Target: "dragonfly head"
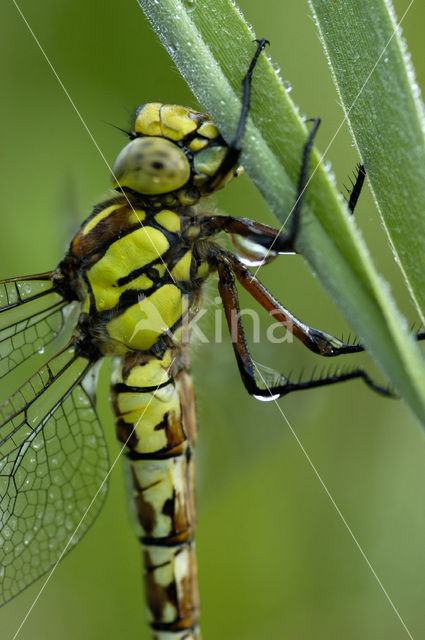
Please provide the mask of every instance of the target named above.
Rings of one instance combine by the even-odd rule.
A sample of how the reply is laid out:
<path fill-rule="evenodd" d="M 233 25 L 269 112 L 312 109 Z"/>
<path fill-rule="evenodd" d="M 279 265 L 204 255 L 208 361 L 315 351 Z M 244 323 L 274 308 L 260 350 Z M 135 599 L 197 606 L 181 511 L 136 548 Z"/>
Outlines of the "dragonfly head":
<path fill-rule="evenodd" d="M 112 174 L 115 188 L 125 188 L 153 200 L 161 199 L 172 204 L 188 205 L 196 203 L 200 198 L 222 187 L 233 178 L 240 174 L 242 169 L 238 163 L 228 166 L 228 162 L 224 163 L 229 148 L 208 116 L 199 113 L 183 106 L 157 103 L 150 103 L 140 106 L 136 113 L 134 128 L 131 141 L 122 149 L 114 164 Z"/>

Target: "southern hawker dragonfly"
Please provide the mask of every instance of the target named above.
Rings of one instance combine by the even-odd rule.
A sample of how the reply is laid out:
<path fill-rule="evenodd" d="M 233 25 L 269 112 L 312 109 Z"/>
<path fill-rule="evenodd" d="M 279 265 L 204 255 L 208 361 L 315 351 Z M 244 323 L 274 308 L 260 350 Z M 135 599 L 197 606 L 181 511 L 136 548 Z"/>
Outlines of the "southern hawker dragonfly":
<path fill-rule="evenodd" d="M 139 112 L 140 131 L 135 130 L 134 141 L 147 136 L 162 137 L 176 141 L 170 133 L 164 133 L 163 123 L 170 130 L 166 117 L 177 118 L 177 131 L 182 131 L 182 137 L 176 142 L 193 143 L 191 150 L 195 158 L 203 149 L 214 150 L 213 156 L 217 154 L 219 161 L 208 174 L 207 186 L 204 193 L 195 196 L 191 193 L 179 194 L 178 202 L 173 198 L 162 201 L 161 195 L 156 199 L 150 200 L 151 194 L 145 193 L 141 187 L 140 192 L 144 194 L 144 198 L 138 198 L 139 188 L 132 182 L 126 183 L 127 163 L 134 161 L 133 151 L 135 144 L 127 153 L 131 153 L 117 162 L 118 181 L 121 186 L 127 187 L 125 199 L 101 204 L 90 218 L 83 224 L 74 241 L 72 256 L 69 255 L 54 274 L 46 274 L 42 277 L 3 284 L 3 297 L 5 305 L 9 305 L 12 313 L 7 316 L 5 332 L 13 322 L 18 323 L 16 337 L 9 342 L 9 336 L 5 334 L 5 344 L 6 366 L 10 370 L 31 356 L 34 351 L 41 351 L 50 338 L 62 330 L 68 303 L 77 298 L 83 305 L 87 297 L 87 290 L 81 293 L 86 285 L 82 284 L 81 280 L 89 280 L 89 287 L 103 289 L 101 294 L 93 293 L 93 301 L 87 303 L 85 318 L 93 318 L 98 312 L 111 310 L 111 300 L 103 300 L 103 292 L 116 284 L 120 288 L 120 297 L 114 298 L 112 307 L 118 307 L 122 303 L 119 311 L 120 315 L 135 306 L 138 313 L 146 314 L 141 305 L 142 300 L 155 293 L 146 285 L 149 279 L 149 287 L 154 287 L 156 279 L 158 291 L 169 286 L 164 295 L 168 302 L 173 299 L 174 286 L 173 282 L 188 282 L 189 276 L 197 290 L 207 270 L 202 252 L 197 256 L 197 272 L 194 278 L 192 272 L 192 261 L 189 265 L 179 261 L 187 260 L 188 246 L 183 253 L 176 254 L 172 259 L 177 261 L 170 264 L 163 256 L 175 245 L 166 234 L 178 234 L 182 233 L 181 221 L 184 217 L 184 212 L 179 223 L 173 215 L 176 206 L 189 207 L 195 204 L 200 195 L 204 195 L 222 186 L 223 177 L 232 172 L 237 162 L 239 140 L 235 140 L 234 146 L 230 148 L 233 154 L 232 163 L 229 162 L 227 153 L 222 153 L 226 148 L 218 133 L 206 118 L 190 110 L 169 109 L 153 105 L 149 105 Z M 107 459 L 102 436 L 91 402 L 94 384 L 90 377 L 83 382 L 83 376 L 86 372 L 86 367 L 98 358 L 99 353 L 93 348 L 93 343 L 100 341 L 103 345 L 112 343 L 111 330 L 108 326 L 106 341 L 98 335 L 99 325 L 93 329 L 81 320 L 78 340 L 78 356 L 75 357 L 75 343 L 56 358 L 47 367 L 43 367 L 13 399 L 13 409 L 17 415 L 13 420 L 13 428 L 7 432 L 4 442 L 12 442 L 19 454 L 13 462 L 13 474 L 16 470 L 15 483 L 21 495 L 28 490 L 28 499 L 26 504 L 19 504 L 19 499 L 14 502 L 14 491 L 8 478 L 6 485 L 10 500 L 8 506 L 14 503 L 17 515 L 29 519 L 19 538 L 15 532 L 19 525 L 13 517 L 3 530 L 4 538 L 3 548 L 9 560 L 9 552 L 17 553 L 13 561 L 16 572 L 13 576 L 5 574 L 5 590 L 12 596 L 18 590 L 50 567 L 63 547 L 68 535 L 75 527 L 89 506 L 92 497 L 100 486 L 108 471 Z M 149 261 L 149 266 L 139 263 L 124 273 L 114 274 L 115 284 L 107 283 L 98 278 L 94 271 L 98 264 L 103 273 L 105 267 L 109 268 L 97 254 L 90 267 L 72 264 L 75 257 L 79 260 L 85 260 L 87 256 L 78 255 L 77 245 L 94 231 L 96 236 L 96 242 L 100 240 L 103 248 L 106 244 L 116 248 L 121 256 L 123 249 L 118 247 L 118 240 L 105 237 L 107 227 L 111 230 L 115 216 L 123 216 L 127 219 L 119 218 L 119 236 L 125 229 L 130 236 L 147 227 L 159 231 L 158 241 L 153 243 L 163 260 L 158 262 L 156 257 Z M 124 393 L 152 393 L 153 385 L 157 391 L 151 396 L 160 397 L 160 389 L 168 387 L 168 379 L 159 379 L 158 375 L 168 371 L 173 363 L 173 354 L 168 353 L 162 346 L 159 352 L 154 349 L 147 362 L 143 361 L 132 362 L 130 358 L 126 358 L 127 368 L 125 374 L 122 368 L 115 382 L 115 403 L 121 416 L 128 412 L 119 407 L 121 400 L 120 395 Z M 270 240 L 276 240 L 277 235 L 262 225 L 221 216 L 219 220 L 212 217 L 202 221 L 200 236 L 193 235 L 192 221 L 187 227 L 188 235 L 184 242 L 193 242 L 208 237 L 223 226 L 224 231 L 245 235 L 250 239 L 268 248 Z M 344 352 L 359 351 L 359 346 L 346 345 L 320 332 L 312 331 L 294 320 L 276 304 L 259 284 L 251 284 L 251 292 L 265 303 L 280 311 L 284 323 L 290 317 L 292 326 L 301 338 L 315 349 L 319 349 L 318 342 L 325 349 L 330 348 L 336 352 L 340 349 Z M 221 260 L 231 266 L 242 285 L 246 282 L 247 271 L 229 255 L 223 255 L 220 249 L 211 260 L 221 273 L 221 293 L 228 310 L 237 305 L 236 296 L 228 269 L 222 265 Z M 160 336 L 156 328 L 148 328 L 155 335 L 152 345 L 145 344 L 146 330 L 133 331 L 138 322 L 131 318 L 125 340 L 132 352 L 143 352 L 150 351 L 158 344 Z M 182 408 L 192 406 L 190 384 L 185 372 L 185 365 L 183 361 L 179 363 L 180 371 L 173 371 L 173 378 L 178 381 L 173 386 L 178 396 Z M 244 366 L 245 355 L 243 348 L 243 339 L 240 335 L 236 342 L 239 365 L 247 385 L 256 396 L 264 394 L 264 389 L 258 388 L 250 375 L 249 367 Z M 149 385 L 141 384 L 136 374 L 136 367 L 145 366 L 151 362 L 159 363 L 162 369 L 149 373 Z M 66 397 L 59 403 L 61 392 L 55 395 L 53 391 L 57 380 L 62 378 L 62 373 L 76 384 L 73 391 L 69 385 Z M 177 300 L 177 313 L 170 318 L 165 317 L 166 332 L 162 327 L 161 335 L 168 332 L 186 310 Z M 189 616 L 179 618 L 179 625 L 190 619 L 190 630 L 196 623 L 196 596 L 193 592 L 190 601 L 191 612 Z M 47 386 L 52 396 L 48 399 L 49 411 L 44 417 L 40 413 L 39 394 L 43 391 L 43 404 L 46 398 L 44 390 Z M 162 619 L 155 622 L 159 638 L 163 632 L 169 631 L 177 623 Z M 194 561 L 188 559 L 192 555 L 189 548 L 186 554 L 180 551 L 183 543 L 181 538 L 174 540 L 179 546 L 179 555 L 184 557 L 183 566 L 194 567 Z M 272 246 L 284 252 L 292 250 L 296 231 L 295 226 L 293 236 L 282 238 L 283 243 L 280 247 Z M 176 498 L 172 491 L 161 507 L 166 519 L 170 518 L 170 505 Z M 303 167 L 300 183 L 301 193 L 307 172 L 309 144 L 306 144 Z M 96 514 L 93 509 L 72 543 L 77 542 Z M 14 450 L 12 446 L 7 452 L 7 463 L 2 472 L 3 476 L 12 474 L 10 466 Z M 194 430 L 194 418 L 191 414 L 184 419 L 186 423 L 185 436 L 190 438 L 190 432 Z M 45 506 L 43 517 L 39 518 L 37 510 L 32 508 L 33 496 Z M 205 172 L 197 170 L 195 161 L 190 167 L 191 177 L 185 181 L 185 191 L 189 181 Z M 31 552 L 31 561 L 22 560 L 25 549 L 30 549 L 37 537 L 39 546 Z M 285 382 L 273 390 L 273 394 L 279 395 L 293 389 Z M 306 387 L 338 381 L 332 377 L 311 383 L 302 383 Z M 164 413 L 162 419 L 153 426 L 153 430 L 174 430 L 174 425 L 158 427 L 164 422 Z M 22 420 L 22 411 L 27 402 L 31 402 L 32 397 L 36 398 L 30 408 L 26 420 Z M 135 286 L 136 272 L 140 267 L 135 297 L 129 300 L 125 292 L 132 291 Z M 124 433 L 121 438 L 129 445 L 131 438 L 126 426 L 121 423 Z M 121 355 L 120 349 L 102 350 L 102 354 L 117 356 Z M 349 375 L 362 377 L 374 387 L 374 383 L 360 370 Z M 144 543 L 154 545 L 158 538 L 152 535 L 144 536 Z M 188 464 L 188 455 L 173 449 L 174 453 L 178 454 L 183 464 Z M 175 411 L 176 399 L 162 397 L 160 402 L 171 401 L 171 411 Z M 162 600 L 160 615 L 169 614 L 169 602 L 165 605 Z M 142 244 L 147 255 L 150 251 L 148 233 Z M 188 121 L 197 125 L 188 135 L 185 128 Z M 152 616 L 158 615 L 158 605 L 152 604 L 151 608 Z M 161 132 L 157 128 L 153 134 L 148 132 L 151 126 L 157 126 L 161 122 Z M 141 461 L 145 452 L 134 451 L 133 459 L 137 460 L 139 452 Z M 172 601 L 170 606 L 181 609 L 183 604 Z M 154 211 L 154 222 L 150 214 L 146 209 L 152 205 Z M 128 379 L 134 375 L 136 384 L 128 385 Z M 194 570 L 189 575 L 189 583 L 194 584 Z M 51 468 L 46 476 L 47 459 L 51 460 Z M 143 509 L 142 518 L 146 527 L 146 509 Z M 171 281 L 163 281 L 168 269 Z M 186 289 L 180 289 L 183 293 L 181 297 L 190 296 Z M 27 339 L 21 344 L 22 331 L 26 333 Z M 161 557 L 158 566 L 170 561 Z M 28 315 L 19 315 L 24 308 L 28 308 Z M 56 521 L 56 512 L 63 511 L 63 515 Z M 191 508 L 185 516 L 188 520 L 192 518 Z M 153 576 L 155 572 L 154 567 L 150 566 L 149 575 Z M 189 472 L 185 467 L 179 481 Z M 96 244 L 95 249 L 91 248 L 89 254 L 100 249 Z M 160 148 L 154 151 L 162 155 L 164 151 Z M 3 417 L 8 420 L 11 414 L 6 412 Z M 174 629 L 176 638 L 180 638 L 179 632 Z M 186 136 L 196 133 L 190 141 Z M 9 539 L 13 540 L 13 549 L 10 548 Z M 14 348 L 8 360 L 10 346 Z M 52 427 L 52 415 L 57 425 Z M 20 554 L 22 564 L 15 559 Z M 202 180 L 198 180 L 197 187 L 202 186 Z M 182 637 L 186 637 L 190 632 L 184 631 Z M 175 191 L 167 186 L 167 193 Z M 159 304 L 155 301 L 153 306 L 156 310 Z M 41 522 L 41 526 L 37 527 L 37 517 Z M 155 264 L 160 267 L 155 274 Z M 188 306 L 197 302 L 189 300 Z M 161 312 L 161 319 L 168 313 Z M 155 163 L 159 165 L 161 161 L 156 158 Z M 46 477 L 50 475 L 50 479 L 46 485 Z M 201 166 L 205 167 L 205 157 Z M 88 275 L 90 270 L 94 280 Z M 101 321 L 103 328 L 105 315 Z M 301 199 L 298 211 L 301 212 Z M 230 165 L 224 165 L 225 159 Z M 14 316 L 14 310 L 20 311 Z M 33 475 L 35 484 L 31 484 Z M 142 219 L 146 213 L 148 218 Z M 161 273 L 161 265 L 165 269 Z M 89 341 L 84 339 L 90 335 Z M 156 483 L 155 479 L 149 487 Z M 127 277 L 127 283 L 122 280 Z M 149 295 L 144 292 L 149 289 Z M 176 443 L 172 440 L 173 448 Z M 179 572 L 183 571 L 180 565 Z M 312 135 L 308 142 L 312 141 Z"/>

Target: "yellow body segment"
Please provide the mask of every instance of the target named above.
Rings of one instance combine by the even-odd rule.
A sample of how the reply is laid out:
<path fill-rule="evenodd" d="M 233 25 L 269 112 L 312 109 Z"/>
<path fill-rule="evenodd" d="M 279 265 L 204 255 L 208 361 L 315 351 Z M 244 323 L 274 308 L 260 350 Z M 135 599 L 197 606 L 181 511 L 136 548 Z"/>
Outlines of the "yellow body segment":
<path fill-rule="evenodd" d="M 122 345 L 126 348 L 138 351 L 146 351 L 152 348 L 163 334 L 172 334 L 174 326 L 179 323 L 188 307 L 187 297 L 182 296 L 180 289 L 174 285 L 168 284 L 163 286 L 147 297 L 140 296 L 139 301 L 127 309 L 117 317 L 106 324 L 106 331 L 111 340 Z"/>
<path fill-rule="evenodd" d="M 87 275 L 94 295 L 97 311 L 103 311 L 111 309 L 117 305 L 122 292 L 134 286 L 134 280 L 120 287 L 119 282 L 130 275 L 133 271 L 149 264 L 169 248 L 169 243 L 163 234 L 158 230 L 151 227 L 140 227 L 113 243 L 106 251 L 103 257 L 90 268 Z M 146 276 L 138 280 L 142 289 L 147 289 L 153 282 Z"/>

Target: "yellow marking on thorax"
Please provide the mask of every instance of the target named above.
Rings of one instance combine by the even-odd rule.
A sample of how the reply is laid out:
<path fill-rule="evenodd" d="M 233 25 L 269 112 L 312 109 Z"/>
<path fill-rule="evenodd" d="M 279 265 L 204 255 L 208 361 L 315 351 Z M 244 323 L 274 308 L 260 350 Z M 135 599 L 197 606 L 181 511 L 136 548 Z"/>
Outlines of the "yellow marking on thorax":
<path fill-rule="evenodd" d="M 210 265 L 205 261 L 204 261 L 199 264 L 196 274 L 196 278 L 200 278 L 204 279 L 205 278 L 209 275 L 210 269 Z"/>
<path fill-rule="evenodd" d="M 138 224 L 136 223 L 142 224 L 146 217 L 146 212 L 143 210 L 135 208 L 131 208 L 133 209 L 128 213 L 128 221 L 129 225 Z"/>
<path fill-rule="evenodd" d="M 96 302 L 96 307 L 99 312 L 114 308 L 119 302 L 120 297 L 125 290 L 139 290 L 142 292 L 151 288 L 153 281 L 145 274 L 141 274 L 135 279 L 120 287 L 112 285 L 114 288 L 94 284 L 92 287 Z"/>
<path fill-rule="evenodd" d="M 171 232 L 176 232 L 180 231 L 181 227 L 180 219 L 178 215 L 174 212 L 167 209 L 162 209 L 159 213 L 155 215 L 155 221 L 159 224 L 165 229 Z"/>
<path fill-rule="evenodd" d="M 164 356 L 161 360 L 153 359 L 142 365 L 137 365 L 132 368 L 125 382 L 129 386 L 153 386 L 162 384 L 172 377 L 167 371 L 171 364 L 172 360 L 171 351 L 168 349 Z"/>
<path fill-rule="evenodd" d="M 142 351 L 147 351 L 156 343 L 159 337 L 179 321 L 188 306 L 187 296 L 182 296 L 180 289 L 171 283 L 161 287 L 148 297 L 141 300 L 127 309 L 121 315 L 107 323 L 106 327 L 109 337 L 114 341 L 118 341 L 130 349 Z"/>
<path fill-rule="evenodd" d="M 120 288 L 117 283 L 119 279 L 127 276 L 133 271 L 149 264 L 165 252 L 169 247 L 168 239 L 159 231 L 151 227 L 141 227 L 128 234 L 112 243 L 105 253 L 89 270 L 87 274 L 95 297 L 97 310 L 102 311 L 113 308 L 117 303 L 123 290 L 134 288 L 148 289 L 153 282 L 144 274 L 138 277 L 137 280 Z"/>
<path fill-rule="evenodd" d="M 174 279 L 178 281 L 184 281 L 186 282 L 190 280 L 190 269 L 192 258 L 192 250 L 188 250 L 184 255 L 176 264 L 172 269 L 171 273 Z"/>

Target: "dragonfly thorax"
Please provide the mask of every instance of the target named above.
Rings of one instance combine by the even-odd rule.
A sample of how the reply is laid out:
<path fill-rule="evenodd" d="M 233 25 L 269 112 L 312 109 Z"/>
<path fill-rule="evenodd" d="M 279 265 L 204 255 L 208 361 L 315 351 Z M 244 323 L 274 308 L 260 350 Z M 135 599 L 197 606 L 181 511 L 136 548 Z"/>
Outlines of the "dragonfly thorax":
<path fill-rule="evenodd" d="M 190 207 L 174 210 L 151 206 L 140 206 L 140 198 L 128 195 L 116 198 L 96 207 L 90 217 L 84 222 L 72 241 L 68 254 L 60 266 L 60 272 L 66 272 L 74 297 L 78 298 L 82 306 L 82 334 L 87 333 L 102 355 L 120 356 L 130 351 L 163 353 L 168 346 L 179 344 L 185 340 L 191 320 L 196 313 L 201 286 L 212 270 L 204 255 L 205 242 L 199 237 L 201 233 L 194 219 L 194 212 Z"/>

